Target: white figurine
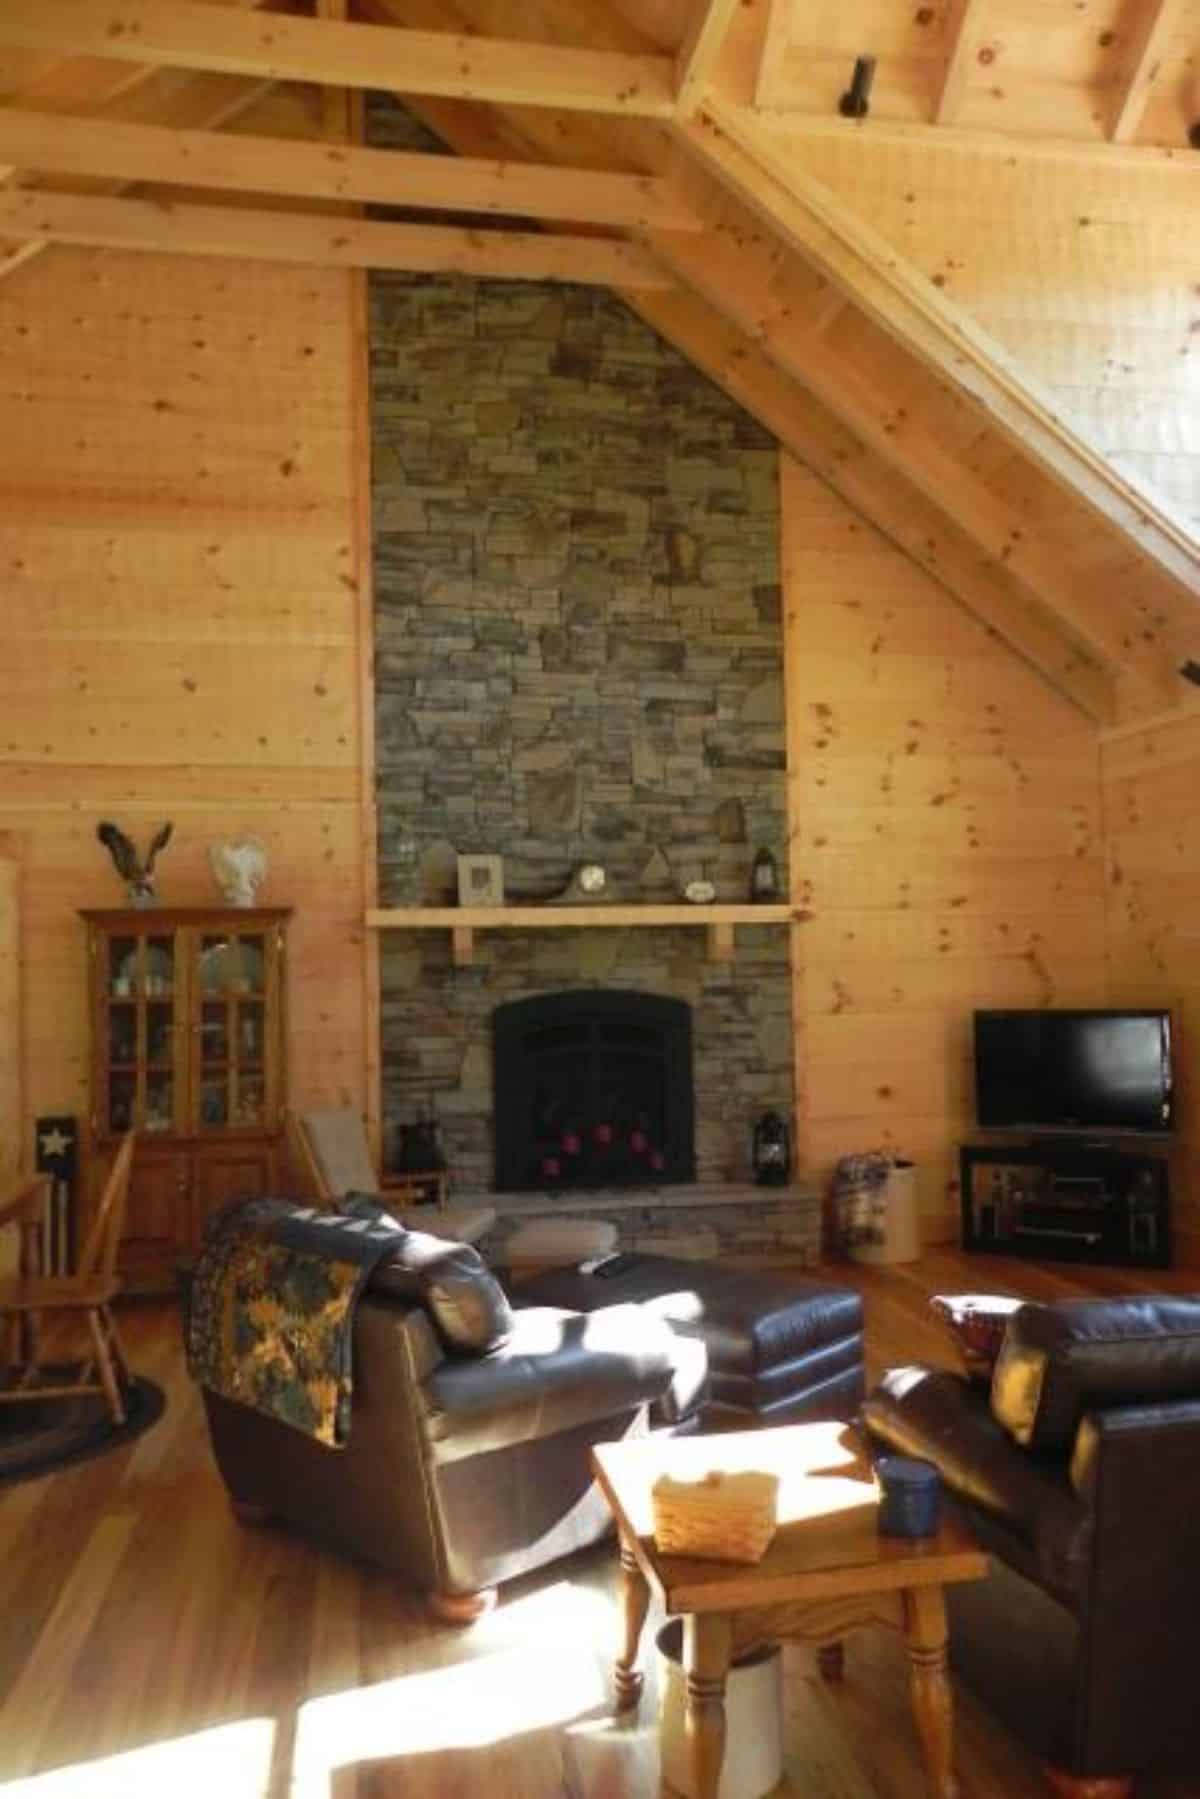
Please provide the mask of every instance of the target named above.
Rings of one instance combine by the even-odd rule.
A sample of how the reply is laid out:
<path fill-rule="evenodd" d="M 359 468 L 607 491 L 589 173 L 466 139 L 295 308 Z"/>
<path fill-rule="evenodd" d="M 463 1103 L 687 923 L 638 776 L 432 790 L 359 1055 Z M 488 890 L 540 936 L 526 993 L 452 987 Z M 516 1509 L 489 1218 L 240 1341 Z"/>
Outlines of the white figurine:
<path fill-rule="evenodd" d="M 267 847 L 256 837 L 244 837 L 235 841 L 213 843 L 209 849 L 210 866 L 227 904 L 236 907 L 252 907 L 255 903 L 257 891 L 267 871 Z"/>

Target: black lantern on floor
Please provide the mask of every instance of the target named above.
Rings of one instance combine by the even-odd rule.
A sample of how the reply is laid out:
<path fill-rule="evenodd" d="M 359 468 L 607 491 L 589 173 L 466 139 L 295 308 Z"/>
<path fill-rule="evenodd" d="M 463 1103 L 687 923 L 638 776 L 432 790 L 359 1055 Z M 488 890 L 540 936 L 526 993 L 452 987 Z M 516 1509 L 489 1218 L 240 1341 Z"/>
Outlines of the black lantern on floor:
<path fill-rule="evenodd" d="M 753 1168 L 755 1182 L 760 1185 L 783 1186 L 789 1182 L 791 1171 L 790 1133 L 786 1121 L 777 1111 L 769 1110 L 755 1124 L 753 1135 Z"/>

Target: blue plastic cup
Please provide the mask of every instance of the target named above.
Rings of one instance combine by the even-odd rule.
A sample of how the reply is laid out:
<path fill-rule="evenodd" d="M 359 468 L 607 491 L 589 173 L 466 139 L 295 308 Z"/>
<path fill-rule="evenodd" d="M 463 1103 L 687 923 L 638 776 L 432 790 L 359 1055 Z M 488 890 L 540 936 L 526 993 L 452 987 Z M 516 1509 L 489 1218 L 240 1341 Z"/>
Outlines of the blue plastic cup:
<path fill-rule="evenodd" d="M 921 1538 L 937 1534 L 941 1511 L 941 1480 L 939 1472 L 931 1462 L 888 1454 L 877 1459 L 876 1470 L 881 1484 L 882 1498 L 878 1515 L 878 1528 L 881 1534 L 910 1538 Z"/>

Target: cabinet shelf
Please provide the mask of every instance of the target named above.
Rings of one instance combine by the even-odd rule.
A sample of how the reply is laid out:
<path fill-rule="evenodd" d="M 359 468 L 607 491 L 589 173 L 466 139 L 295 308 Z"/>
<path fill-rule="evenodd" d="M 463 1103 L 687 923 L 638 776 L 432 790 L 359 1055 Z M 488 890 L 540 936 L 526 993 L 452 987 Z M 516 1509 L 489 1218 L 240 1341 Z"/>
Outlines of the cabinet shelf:
<path fill-rule="evenodd" d="M 708 958 L 721 963 L 734 960 L 736 926 L 784 925 L 803 920 L 802 910 L 786 903 L 654 904 L 605 903 L 593 905 L 536 905 L 481 907 L 415 907 L 370 909 L 365 917 L 368 929 L 440 930 L 452 932 L 454 965 L 469 966 L 474 957 L 474 935 L 477 930 L 504 930 L 674 928 L 704 929 L 708 935 Z"/>

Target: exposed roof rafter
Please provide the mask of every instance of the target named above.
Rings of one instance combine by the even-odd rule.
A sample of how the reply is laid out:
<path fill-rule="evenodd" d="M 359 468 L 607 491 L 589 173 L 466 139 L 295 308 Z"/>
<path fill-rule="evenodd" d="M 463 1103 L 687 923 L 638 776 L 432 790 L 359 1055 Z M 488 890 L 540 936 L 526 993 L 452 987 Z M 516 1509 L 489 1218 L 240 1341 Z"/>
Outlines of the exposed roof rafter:
<path fill-rule="evenodd" d="M 355 88 L 382 88 L 492 102 L 667 118 L 675 114 L 675 65 L 668 56 L 625 54 L 315 18 L 249 14 L 193 0 L 4 0 L 0 40 L 22 48 L 95 56 Z"/>
<path fill-rule="evenodd" d="M 1136 136 L 1151 93 L 1160 73 L 1164 54 L 1183 13 L 1183 0 L 1141 0 L 1141 10 L 1136 20 L 1129 53 L 1118 87 L 1108 135 L 1116 143 L 1126 142 Z"/>
<path fill-rule="evenodd" d="M 949 0 L 946 25 L 947 43 L 946 58 L 934 110 L 934 121 L 941 125 L 954 123 L 960 113 L 972 67 L 978 52 L 982 30 L 985 0 Z"/>
<path fill-rule="evenodd" d="M 300 197 L 586 222 L 626 229 L 698 230 L 702 224 L 665 179 L 551 166 L 488 161 L 348 145 L 176 129 L 83 117 L 71 117 L 0 107 L 0 159 L 40 172 Z"/>
<path fill-rule="evenodd" d="M 176 202 L 18 190 L 0 195 L 0 236 L 105 248 L 215 256 L 339 267 L 370 268 L 658 288 L 671 282 L 647 251 L 635 245 L 606 238 L 388 223 L 334 215 L 181 204 Z"/>
<path fill-rule="evenodd" d="M 742 0 L 692 0 L 693 11 L 687 34 L 676 59 L 677 101 L 679 110 L 685 114 L 693 113 L 708 89 L 728 30 Z"/>

